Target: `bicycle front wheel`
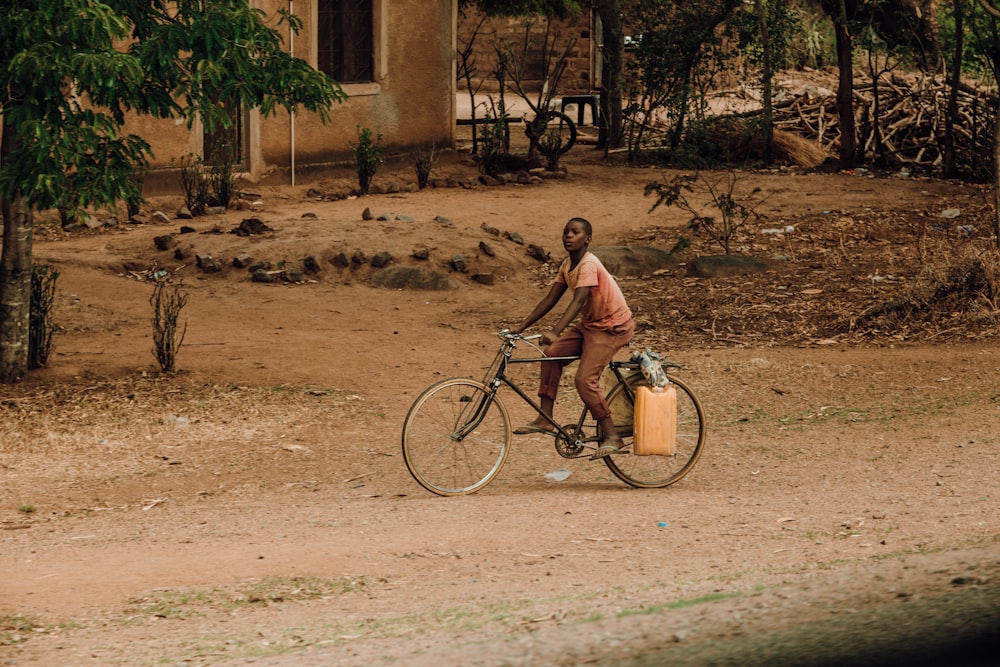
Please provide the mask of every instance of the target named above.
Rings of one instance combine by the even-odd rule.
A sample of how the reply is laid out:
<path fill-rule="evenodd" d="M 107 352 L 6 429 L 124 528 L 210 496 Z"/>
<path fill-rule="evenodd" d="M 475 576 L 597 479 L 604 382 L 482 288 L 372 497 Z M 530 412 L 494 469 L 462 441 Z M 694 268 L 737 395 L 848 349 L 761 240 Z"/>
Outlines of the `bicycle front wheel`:
<path fill-rule="evenodd" d="M 671 456 L 635 456 L 631 450 L 633 435 L 632 416 L 634 412 L 634 391 L 636 387 L 648 384 L 641 374 L 634 374 L 625 379 L 632 391 L 631 395 L 621 382 L 608 393 L 607 401 L 619 431 L 628 446 L 623 453 L 609 456 L 603 459 L 613 474 L 629 485 L 641 488 L 656 488 L 669 486 L 683 478 L 694 466 L 701 454 L 704 445 L 706 432 L 704 412 L 699 401 L 690 388 L 679 379 L 667 375 L 677 393 L 677 433 L 675 453 Z"/>
<path fill-rule="evenodd" d="M 427 490 L 442 496 L 452 496 L 472 493 L 484 487 L 499 473 L 508 455 L 511 436 L 509 414 L 500 399 L 482 383 L 471 379 L 453 378 L 436 383 L 427 389 L 415 400 L 406 417 L 402 432 L 402 449 L 406 466 L 416 481 Z"/>

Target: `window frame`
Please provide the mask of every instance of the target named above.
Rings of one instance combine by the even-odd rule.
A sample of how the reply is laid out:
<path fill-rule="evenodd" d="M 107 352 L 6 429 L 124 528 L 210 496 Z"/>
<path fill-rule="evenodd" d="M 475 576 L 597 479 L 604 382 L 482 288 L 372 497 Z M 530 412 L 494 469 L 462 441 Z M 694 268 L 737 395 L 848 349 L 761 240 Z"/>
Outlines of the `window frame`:
<path fill-rule="evenodd" d="M 381 93 L 381 82 L 386 76 L 386 50 L 385 29 L 386 23 L 385 14 L 387 2 L 383 0 L 370 0 L 372 7 L 372 32 L 373 80 L 368 82 L 360 82 L 346 83 L 338 81 L 345 93 L 349 96 L 373 95 Z M 322 37 L 319 33 L 319 2 L 334 2 L 338 0 L 318 0 L 310 4 L 310 22 L 313 27 L 311 33 L 310 63 L 315 67 L 319 68 L 319 45 Z"/>

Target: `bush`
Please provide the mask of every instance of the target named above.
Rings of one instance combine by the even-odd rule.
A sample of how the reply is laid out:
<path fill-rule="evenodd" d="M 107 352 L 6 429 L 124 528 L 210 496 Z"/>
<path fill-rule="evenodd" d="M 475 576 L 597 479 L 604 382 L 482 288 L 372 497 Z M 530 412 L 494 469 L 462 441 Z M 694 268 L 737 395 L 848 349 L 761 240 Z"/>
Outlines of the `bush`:
<path fill-rule="evenodd" d="M 368 194 L 373 179 L 383 161 L 384 149 L 381 144 L 382 135 L 378 134 L 373 138 L 371 129 L 358 127 L 358 143 L 351 145 L 358 177 L 359 190 L 362 195 Z"/>
<path fill-rule="evenodd" d="M 153 333 L 154 353 L 162 371 L 170 373 L 175 371 L 176 357 L 186 333 L 186 322 L 178 334 L 178 329 L 180 314 L 188 299 L 188 295 L 182 292 L 179 286 L 160 280 L 155 285 L 149 302 L 153 308 Z"/>
<path fill-rule="evenodd" d="M 422 190 L 428 185 L 429 177 L 435 158 L 435 151 L 433 146 L 429 147 L 421 147 L 415 152 L 414 163 L 417 178 L 418 188 Z"/>
<path fill-rule="evenodd" d="M 53 346 L 53 334 L 55 328 L 51 320 L 51 315 L 59 273 L 48 266 L 37 265 L 32 268 L 30 301 L 28 366 L 31 370 L 46 366 Z"/>

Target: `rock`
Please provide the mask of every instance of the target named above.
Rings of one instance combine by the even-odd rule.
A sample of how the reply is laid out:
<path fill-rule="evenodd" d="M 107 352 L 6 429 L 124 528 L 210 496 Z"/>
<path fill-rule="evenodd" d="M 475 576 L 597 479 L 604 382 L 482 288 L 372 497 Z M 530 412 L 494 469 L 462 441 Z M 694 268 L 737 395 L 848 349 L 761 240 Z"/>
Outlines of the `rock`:
<path fill-rule="evenodd" d="M 188 259 L 192 256 L 193 250 L 193 246 L 189 245 L 178 245 L 174 251 L 174 255 L 175 259 L 183 261 Z"/>
<path fill-rule="evenodd" d="M 193 227 L 189 226 L 181 226 L 179 230 L 180 235 L 181 234 L 186 234 L 195 233 L 196 231 Z"/>
<path fill-rule="evenodd" d="M 221 215 L 225 214 L 227 211 L 226 207 L 220 206 L 211 206 L 207 207 L 205 212 L 208 214 Z"/>
<path fill-rule="evenodd" d="M 527 255 L 541 262 L 547 262 L 550 258 L 549 254 L 541 247 L 535 244 L 529 244 L 527 248 Z"/>
<path fill-rule="evenodd" d="M 350 263 L 345 253 L 342 252 L 337 254 L 332 258 L 330 259 L 330 263 L 339 268 L 346 268 Z"/>
<path fill-rule="evenodd" d="M 281 279 L 290 283 L 302 283 L 306 281 L 303 271 L 296 268 L 290 268 L 282 271 L 280 274 Z"/>
<path fill-rule="evenodd" d="M 311 274 L 315 274 L 320 272 L 321 268 L 319 263 L 317 259 L 313 256 L 308 256 L 303 259 L 303 263 L 304 271 Z"/>
<path fill-rule="evenodd" d="M 519 233 L 515 232 L 508 232 L 503 232 L 503 237 L 515 243 L 520 245 L 524 245 L 524 240 Z"/>
<path fill-rule="evenodd" d="M 485 285 L 493 285 L 495 282 L 495 278 L 493 274 L 486 274 L 479 273 L 473 274 L 470 277 L 472 281 Z"/>
<path fill-rule="evenodd" d="M 309 188 L 306 193 L 306 196 L 312 198 L 324 198 L 324 192 L 315 188 Z"/>
<path fill-rule="evenodd" d="M 381 251 L 374 256 L 371 261 L 371 266 L 374 268 L 383 268 L 391 262 L 393 258 L 391 254 L 387 251 Z"/>
<path fill-rule="evenodd" d="M 176 217 L 179 219 L 193 219 L 193 215 L 190 209 L 186 206 L 181 206 L 176 213 Z"/>
<path fill-rule="evenodd" d="M 463 273 L 467 271 L 467 266 L 465 257 L 461 254 L 456 254 L 451 258 L 450 263 L 451 267 L 456 271 Z"/>
<path fill-rule="evenodd" d="M 362 213 L 362 220 L 373 220 L 375 217 L 372 211 L 371 211 L 370 207 L 366 207 Z"/>
<path fill-rule="evenodd" d="M 452 221 L 448 218 L 444 216 L 440 215 L 435 215 L 434 221 L 447 226 L 452 226 Z"/>
<path fill-rule="evenodd" d="M 770 265 L 763 261 L 752 257 L 732 255 L 711 255 L 698 257 L 688 264 L 687 275 L 708 278 L 736 276 L 762 272 L 770 269 Z"/>
<path fill-rule="evenodd" d="M 306 212 L 301 215 L 301 218 L 304 219 L 310 220 L 314 220 L 318 219 L 318 217 L 316 213 L 312 212 Z"/>
<path fill-rule="evenodd" d="M 350 258 L 351 263 L 355 266 L 360 266 L 366 264 L 368 261 L 367 255 L 361 250 L 356 250 L 354 254 Z"/>
<path fill-rule="evenodd" d="M 264 283 L 272 283 L 275 279 L 272 274 L 262 268 L 259 268 L 252 272 L 251 279 L 253 282 Z"/>
<path fill-rule="evenodd" d="M 414 222 L 415 220 L 412 216 L 402 215 L 400 214 L 395 216 L 396 221 L 407 222 Z"/>
<path fill-rule="evenodd" d="M 429 257 L 429 249 L 425 248 L 414 249 L 411 256 L 415 259 L 420 260 L 427 260 Z"/>
<path fill-rule="evenodd" d="M 480 241 L 478 246 L 481 251 L 486 255 L 490 257 L 495 257 L 495 252 L 491 246 L 485 241 Z"/>
<path fill-rule="evenodd" d="M 501 234 L 500 230 L 484 222 L 481 224 L 481 228 L 487 233 L 499 237 Z"/>
<path fill-rule="evenodd" d="M 161 211 L 156 211 L 150 215 L 149 221 L 154 224 L 167 224 L 171 221 L 170 217 Z"/>
<path fill-rule="evenodd" d="M 231 230 L 231 233 L 243 237 L 261 234 L 273 230 L 257 217 L 243 219 L 237 227 Z"/>
<path fill-rule="evenodd" d="M 232 259 L 232 263 L 234 267 L 242 269 L 248 267 L 253 262 L 253 258 L 249 254 L 245 253 L 241 253 Z"/>
<path fill-rule="evenodd" d="M 651 274 L 658 270 L 676 268 L 680 262 L 670 253 L 662 249 L 649 246 L 599 246 L 589 248 L 613 275 L 620 277 L 633 277 Z"/>
<path fill-rule="evenodd" d="M 196 254 L 196 265 L 205 273 L 216 273 L 222 270 L 222 266 L 221 262 L 210 255 L 204 254 Z"/>
<path fill-rule="evenodd" d="M 269 272 L 274 266 L 268 261 L 261 260 L 253 263 L 249 267 L 249 271 L 252 273 L 259 271 Z"/>
<path fill-rule="evenodd" d="M 430 290 L 437 291 L 451 289 L 453 285 L 447 276 L 439 272 L 420 267 L 401 267 L 390 267 L 375 274 L 372 279 L 374 284 L 381 287 L 396 289 Z"/>
<path fill-rule="evenodd" d="M 156 249 L 163 251 L 175 247 L 177 244 L 177 240 L 171 235 L 161 235 L 154 237 L 153 242 Z"/>
<path fill-rule="evenodd" d="M 496 178 L 486 174 L 484 174 L 479 176 L 478 181 L 482 184 L 488 186 L 497 186 L 502 185 L 502 182 Z"/>

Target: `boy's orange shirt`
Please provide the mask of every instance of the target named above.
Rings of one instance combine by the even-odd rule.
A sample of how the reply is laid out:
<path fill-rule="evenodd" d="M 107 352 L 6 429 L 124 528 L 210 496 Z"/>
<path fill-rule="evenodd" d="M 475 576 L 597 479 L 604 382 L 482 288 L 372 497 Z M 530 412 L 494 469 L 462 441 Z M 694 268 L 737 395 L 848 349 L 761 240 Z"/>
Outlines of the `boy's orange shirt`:
<path fill-rule="evenodd" d="M 569 269 L 571 259 L 565 258 L 554 281 L 565 283 L 571 292 L 580 287 L 592 287 L 581 312 L 582 323 L 589 328 L 605 330 L 624 324 L 632 319 L 632 314 L 617 283 L 601 262 L 594 254 L 587 252 L 574 269 Z"/>

